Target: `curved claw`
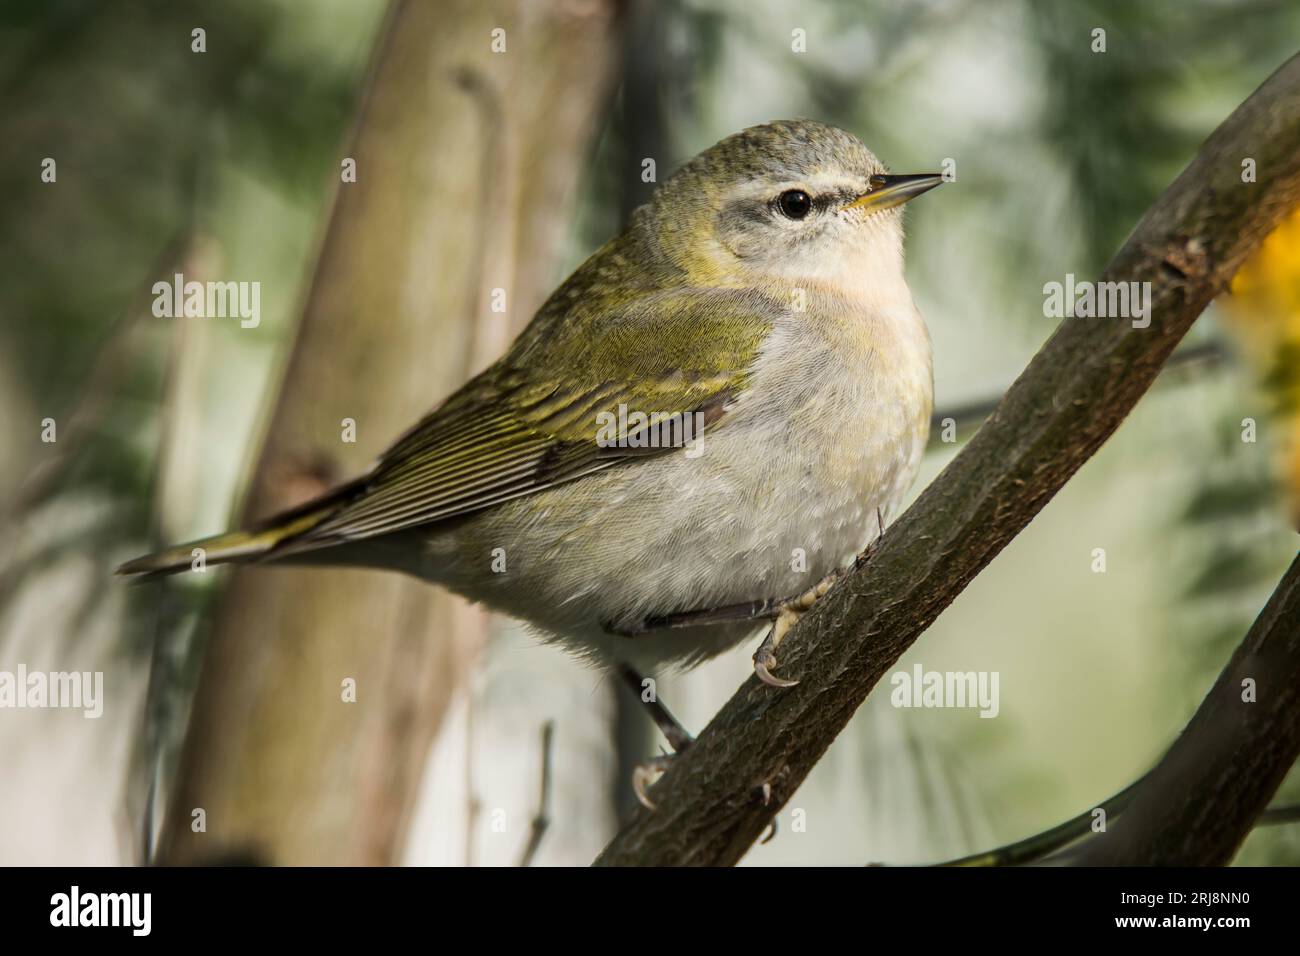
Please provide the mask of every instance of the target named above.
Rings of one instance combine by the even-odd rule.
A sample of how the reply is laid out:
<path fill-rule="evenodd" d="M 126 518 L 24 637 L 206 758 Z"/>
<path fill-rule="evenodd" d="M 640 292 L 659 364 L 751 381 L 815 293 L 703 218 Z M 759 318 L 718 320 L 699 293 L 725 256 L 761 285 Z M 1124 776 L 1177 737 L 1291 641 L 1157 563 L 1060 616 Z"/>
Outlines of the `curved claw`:
<path fill-rule="evenodd" d="M 636 766 L 632 775 L 633 790 L 638 800 L 644 807 L 652 812 L 656 810 L 656 805 L 648 796 L 647 790 L 653 779 L 667 768 L 675 755 L 663 754 Z"/>
<path fill-rule="evenodd" d="M 780 689 L 787 689 L 797 685 L 800 681 L 778 678 L 770 672 L 776 665 L 775 651 L 785 635 L 798 620 L 806 606 L 810 607 L 818 595 L 830 587 L 829 577 L 815 588 L 810 590 L 803 595 L 783 605 L 753 657 L 755 674 L 761 681 L 769 686 Z"/>
<path fill-rule="evenodd" d="M 646 789 L 651 778 L 655 771 L 642 764 L 634 769 L 632 777 L 633 790 L 639 803 L 651 812 L 657 810 L 656 805 L 648 796 Z"/>
<path fill-rule="evenodd" d="M 778 829 L 778 818 L 774 815 L 765 834 L 761 839 L 759 843 L 764 844 L 769 842 L 777 835 Z M 770 806 L 772 798 L 772 786 L 770 782 L 764 781 L 760 789 L 762 802 L 765 807 Z"/>
<path fill-rule="evenodd" d="M 771 673 L 770 668 L 776 664 L 775 657 L 771 655 L 755 655 L 754 662 L 754 673 L 766 685 L 779 689 L 788 689 L 799 684 L 798 679 L 792 680 L 777 677 Z"/>

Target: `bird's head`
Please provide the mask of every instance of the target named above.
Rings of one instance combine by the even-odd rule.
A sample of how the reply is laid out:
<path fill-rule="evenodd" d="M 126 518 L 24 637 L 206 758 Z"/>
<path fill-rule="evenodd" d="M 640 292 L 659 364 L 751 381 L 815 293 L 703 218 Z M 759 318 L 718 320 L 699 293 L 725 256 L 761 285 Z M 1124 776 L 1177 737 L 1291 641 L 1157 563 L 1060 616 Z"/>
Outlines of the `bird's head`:
<path fill-rule="evenodd" d="M 701 281 L 746 280 L 758 276 L 781 280 L 820 279 L 832 282 L 857 281 L 882 270 L 902 274 L 902 204 L 943 182 L 939 174 L 894 175 L 851 133 L 813 120 L 774 121 L 731 135 L 696 157 L 661 185 L 646 213 L 645 224 L 652 229 L 661 248 L 674 263 Z"/>

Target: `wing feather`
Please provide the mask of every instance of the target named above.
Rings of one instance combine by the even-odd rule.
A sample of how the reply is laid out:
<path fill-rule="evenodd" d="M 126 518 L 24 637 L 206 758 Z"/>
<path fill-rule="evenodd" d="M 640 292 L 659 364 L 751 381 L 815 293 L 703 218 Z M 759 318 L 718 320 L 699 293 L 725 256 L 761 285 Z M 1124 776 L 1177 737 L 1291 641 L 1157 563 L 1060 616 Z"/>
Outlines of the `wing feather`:
<path fill-rule="evenodd" d="M 499 363 L 466 385 L 399 439 L 331 516 L 275 550 L 281 554 L 382 535 L 470 514 L 646 455 L 671 453 L 673 448 L 630 447 L 625 429 L 614 444 L 599 442 L 601 411 L 617 415 L 620 408 L 677 415 L 703 413 L 705 427 L 714 427 L 743 389 L 761 344 L 783 307 L 751 290 L 715 289 L 640 296 L 619 307 L 596 294 L 584 303 L 549 303 Z M 571 322 L 574 309 L 605 309 L 588 322 Z M 554 381 L 555 369 L 570 370 L 564 381 Z"/>

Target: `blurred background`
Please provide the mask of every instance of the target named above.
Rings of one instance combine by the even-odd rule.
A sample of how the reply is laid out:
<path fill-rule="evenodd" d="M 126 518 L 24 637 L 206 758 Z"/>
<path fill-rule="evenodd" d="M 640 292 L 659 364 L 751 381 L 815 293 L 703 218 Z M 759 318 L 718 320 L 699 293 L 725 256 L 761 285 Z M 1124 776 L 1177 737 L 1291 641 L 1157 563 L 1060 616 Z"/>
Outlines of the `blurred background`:
<path fill-rule="evenodd" d="M 620 685 L 434 588 L 375 572 L 222 569 L 136 585 L 111 575 L 117 562 L 299 501 L 370 462 L 400 431 L 502 351 L 547 293 L 649 196 L 642 160 L 654 159 L 659 178 L 730 132 L 774 118 L 812 117 L 852 130 L 896 171 L 955 168 L 955 183 L 909 208 L 908 279 L 934 338 L 937 415 L 956 421 L 956 442 L 933 441 L 918 488 L 939 473 L 1055 326 L 1042 312 L 1044 282 L 1091 278 L 1215 126 L 1298 47 L 1300 6 L 1289 0 L 1187 0 L 1180 2 L 601 0 L 227 0 L 223 3 L 55 1 L 0 4 L 0 438 L 0 669 L 104 671 L 104 716 L 69 710 L 0 710 L 0 864 L 104 864 L 249 858 L 273 863 L 588 864 L 632 809 L 631 768 L 663 743 Z M 760 865 L 936 862 L 1024 837 L 1093 806 L 1147 770 L 1177 735 L 1295 553 L 1296 417 L 1300 394 L 1300 219 L 1273 236 L 1113 439 L 933 626 L 898 666 L 1000 672 L 1001 712 L 894 709 L 881 686 L 781 814 L 781 833 L 745 860 Z M 188 279 L 260 282 L 261 322 L 154 316 L 152 286 L 180 272 Z M 658 675 L 661 697 L 697 733 L 750 671 L 749 647 L 685 675 Z M 1300 864 L 1300 825 L 1257 829 L 1238 863 Z M 549 764 L 548 828 L 527 853 Z M 193 834 L 192 807 L 205 809 L 206 833 Z M 507 311 L 492 311 L 492 289 L 507 289 Z M 1278 801 L 1300 801 L 1294 772 Z"/>

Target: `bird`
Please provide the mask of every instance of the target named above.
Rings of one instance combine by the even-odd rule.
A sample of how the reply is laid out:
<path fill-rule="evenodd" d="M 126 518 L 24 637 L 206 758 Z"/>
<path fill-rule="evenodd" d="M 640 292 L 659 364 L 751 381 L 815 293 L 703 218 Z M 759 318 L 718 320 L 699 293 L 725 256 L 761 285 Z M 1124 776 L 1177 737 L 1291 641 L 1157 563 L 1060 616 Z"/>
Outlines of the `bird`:
<path fill-rule="evenodd" d="M 780 120 L 741 130 L 700 153 L 659 184 L 618 235 L 593 253 L 553 292 L 501 358 L 442 402 L 393 443 L 368 471 L 311 501 L 240 530 L 181 545 L 125 563 L 118 573 L 155 575 L 189 570 L 200 552 L 205 564 L 349 566 L 386 569 L 416 576 L 527 623 L 541 637 L 637 684 L 642 673 L 694 666 L 768 630 L 754 657 L 755 673 L 774 688 L 797 683 L 776 673 L 779 639 L 879 535 L 914 483 L 928 436 L 933 397 L 931 339 L 904 277 L 903 203 L 943 183 L 940 174 L 893 175 L 855 135 L 813 120 Z"/>

